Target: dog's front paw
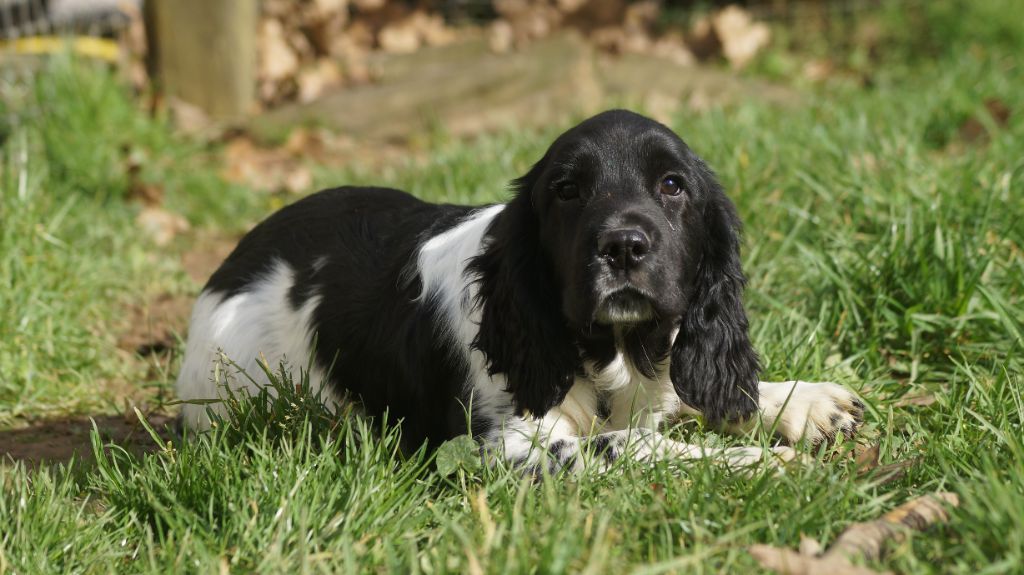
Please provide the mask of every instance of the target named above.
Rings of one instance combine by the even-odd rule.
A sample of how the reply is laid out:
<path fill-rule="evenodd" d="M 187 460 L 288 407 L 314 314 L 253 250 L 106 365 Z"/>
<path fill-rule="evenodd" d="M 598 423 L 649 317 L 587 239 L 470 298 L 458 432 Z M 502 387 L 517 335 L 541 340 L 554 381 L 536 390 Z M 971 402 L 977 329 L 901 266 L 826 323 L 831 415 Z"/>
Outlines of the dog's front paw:
<path fill-rule="evenodd" d="M 800 453 L 791 447 L 783 446 L 778 446 L 765 449 L 758 447 L 748 447 L 726 448 L 722 454 L 722 458 L 729 468 L 736 470 L 749 470 L 764 467 L 780 472 L 791 463 L 796 464 L 805 462 L 809 460 L 808 455 Z"/>
<path fill-rule="evenodd" d="M 774 427 L 775 433 L 791 444 L 805 439 L 813 446 L 832 441 L 839 437 L 852 438 L 863 421 L 864 405 L 853 392 L 843 386 L 830 382 L 816 383 L 791 381 L 776 383 L 763 383 L 759 386 L 760 406 L 765 425 Z"/>

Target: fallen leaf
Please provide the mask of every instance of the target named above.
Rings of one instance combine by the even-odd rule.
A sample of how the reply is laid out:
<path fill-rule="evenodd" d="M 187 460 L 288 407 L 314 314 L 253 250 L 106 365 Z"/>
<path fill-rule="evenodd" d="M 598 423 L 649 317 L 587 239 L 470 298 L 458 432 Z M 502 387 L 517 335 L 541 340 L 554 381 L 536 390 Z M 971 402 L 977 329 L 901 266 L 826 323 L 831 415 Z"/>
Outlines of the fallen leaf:
<path fill-rule="evenodd" d="M 801 552 L 785 548 L 759 544 L 747 548 L 752 556 L 764 567 L 786 575 L 876 575 L 876 571 L 853 564 L 853 560 L 879 560 L 887 544 L 897 544 L 905 540 L 909 530 L 922 530 L 934 524 L 949 521 L 947 506 L 957 507 L 960 501 L 954 493 L 940 492 L 916 498 L 890 511 L 874 521 L 855 523 L 846 529 L 829 549 L 823 552 L 817 542 L 808 543 L 804 537 L 801 542 Z"/>
<path fill-rule="evenodd" d="M 771 31 L 766 24 L 759 22 L 754 22 L 747 11 L 735 5 L 731 5 L 718 12 L 712 19 L 712 24 L 714 31 L 722 46 L 722 52 L 725 57 L 734 68 L 741 68 L 745 66 L 771 41 Z"/>
<path fill-rule="evenodd" d="M 179 234 L 189 230 L 189 225 L 186 219 L 180 215 L 155 206 L 149 206 L 142 209 L 136 218 L 136 225 L 158 246 L 166 246 Z"/>
<path fill-rule="evenodd" d="M 385 25 L 380 31 L 378 35 L 378 41 L 382 50 L 386 52 L 401 54 L 413 53 L 421 47 L 421 40 L 413 21 L 410 19 L 405 19 L 400 21 Z"/>
<path fill-rule="evenodd" d="M 719 54 L 722 48 L 720 40 L 716 34 L 710 17 L 705 16 L 696 20 L 691 27 L 685 39 L 689 48 L 696 57 L 701 60 L 706 60 Z"/>
<path fill-rule="evenodd" d="M 959 139 L 969 144 L 978 144 L 986 142 L 989 137 L 989 126 L 975 114 L 962 123 L 958 131 Z M 992 123 L 998 128 L 1002 128 L 1007 125 L 1010 115 L 1010 110 L 1006 103 L 996 98 L 990 98 L 984 102 L 985 111 Z"/>
<path fill-rule="evenodd" d="M 872 483 L 877 486 L 885 485 L 899 480 L 905 475 L 907 471 L 920 462 L 920 458 L 913 458 L 911 459 L 880 466 L 870 471 Z"/>
<path fill-rule="evenodd" d="M 443 46 L 449 44 L 455 40 L 455 34 L 453 30 L 447 26 L 443 18 L 438 14 L 429 14 L 421 9 L 413 13 L 410 18 L 415 29 L 423 44 L 429 46 Z"/>
<path fill-rule="evenodd" d="M 286 175 L 284 182 L 284 190 L 292 194 L 300 194 L 310 192 L 313 182 L 313 177 L 311 171 L 306 166 L 298 166 Z"/>
<path fill-rule="evenodd" d="M 660 57 L 665 58 L 680 66 L 690 67 L 696 65 L 696 58 L 693 52 L 689 49 L 684 41 L 683 37 L 677 34 L 669 33 L 655 41 L 651 48 L 651 54 Z"/>
<path fill-rule="evenodd" d="M 439 474 L 445 477 L 450 476 L 460 469 L 469 472 L 474 472 L 482 467 L 482 463 L 479 444 L 471 436 L 463 434 L 444 443 L 436 450 L 435 463 Z"/>
<path fill-rule="evenodd" d="M 175 127 L 183 133 L 193 135 L 205 133 L 214 128 L 214 126 L 210 118 L 200 107 L 173 96 L 166 99 L 166 103 L 171 116 L 173 118 Z"/>
<path fill-rule="evenodd" d="M 323 58 L 318 60 L 314 66 L 302 70 L 297 77 L 298 91 L 298 98 L 300 102 L 309 102 L 318 98 L 331 88 L 341 85 L 342 81 L 342 75 L 337 63 L 329 59 Z"/>
<path fill-rule="evenodd" d="M 920 531 L 936 523 L 945 523 L 949 518 L 947 506 L 957 507 L 960 501 L 956 494 L 948 492 L 939 492 L 922 496 L 907 502 L 888 512 L 880 518 L 873 521 L 853 524 L 844 531 L 829 549 L 826 555 L 840 555 L 876 560 L 881 557 L 886 543 L 898 543 L 906 539 L 908 529 Z"/>
<path fill-rule="evenodd" d="M 352 0 L 352 3 L 358 11 L 374 11 L 383 8 L 386 3 L 386 0 Z"/>
<path fill-rule="evenodd" d="M 231 140 L 224 148 L 224 167 L 221 175 L 228 181 L 245 185 L 262 192 L 275 192 L 284 188 L 284 182 L 290 172 L 295 169 L 295 160 L 283 149 L 257 147 L 248 137 L 240 136 Z"/>
<path fill-rule="evenodd" d="M 513 48 L 514 34 L 511 24 L 505 20 L 496 20 L 490 26 L 488 32 L 488 44 L 491 51 L 500 54 L 508 52 Z"/>
<path fill-rule="evenodd" d="M 800 554 L 807 556 L 815 556 L 823 553 L 824 549 L 820 543 L 815 539 L 802 534 L 800 540 L 799 550 Z"/>
<path fill-rule="evenodd" d="M 285 30 L 280 21 L 276 19 L 264 19 L 260 24 L 258 39 L 259 65 L 259 74 L 262 80 L 277 82 L 294 76 L 299 68 L 299 60 L 294 49 L 290 45 L 286 39 Z"/>
<path fill-rule="evenodd" d="M 880 454 L 880 444 L 874 444 L 866 447 L 858 446 L 855 451 L 855 468 L 859 474 L 866 473 L 878 467 Z"/>
<path fill-rule="evenodd" d="M 128 181 L 126 196 L 128 200 L 135 201 L 147 206 L 155 206 L 163 203 L 164 195 L 164 188 L 158 184 L 142 181 L 142 167 L 147 161 L 147 155 L 144 151 L 137 148 L 126 146 L 122 151 L 124 158 L 124 168 Z"/>
<path fill-rule="evenodd" d="M 924 393 L 920 394 L 904 396 L 891 404 L 895 407 L 907 407 L 911 406 L 920 407 L 925 407 L 934 404 L 937 400 L 936 396 L 931 393 Z"/>
<path fill-rule="evenodd" d="M 850 564 L 844 557 L 831 557 L 825 558 L 804 555 L 790 549 L 758 544 L 751 546 L 748 550 L 753 557 L 764 567 L 786 575 L 879 575 L 876 571 L 866 568 Z"/>

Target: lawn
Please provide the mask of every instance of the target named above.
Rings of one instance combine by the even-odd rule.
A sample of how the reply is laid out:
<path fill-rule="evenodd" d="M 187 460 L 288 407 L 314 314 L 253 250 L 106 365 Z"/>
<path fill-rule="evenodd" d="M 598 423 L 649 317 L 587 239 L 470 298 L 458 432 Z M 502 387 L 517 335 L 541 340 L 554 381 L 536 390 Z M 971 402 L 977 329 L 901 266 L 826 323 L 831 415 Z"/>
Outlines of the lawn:
<path fill-rule="evenodd" d="M 870 71 L 870 81 L 838 78 L 817 86 L 796 82 L 799 99 L 789 106 L 749 103 L 674 116 L 673 127 L 715 168 L 745 221 L 746 302 L 766 378 L 840 381 L 858 391 L 869 406 L 858 449 L 877 445 L 880 465 L 905 463 L 897 477 L 859 470 L 847 444 L 779 474 L 767 469 L 738 475 L 711 461 L 644 466 L 623 462 L 611 473 L 529 480 L 504 467 L 450 466 L 423 452 L 401 456 L 395 431 L 355 417 L 331 417 L 311 397 L 289 392 L 281 402 L 241 404 L 214 432 L 195 438 L 143 437 L 147 453 L 123 448 L 100 428 L 92 434 L 88 457 L 61 464 L 0 463 L 0 572 L 314 572 L 749 573 L 759 568 L 746 549 L 755 542 L 796 547 L 804 535 L 827 545 L 852 522 L 868 520 L 917 495 L 944 489 L 961 498 L 947 525 L 916 534 L 871 567 L 899 572 L 1024 573 L 1024 61 L 1024 25 L 1012 0 L 985 2 L 936 2 L 903 14 L 899 2 L 884 20 L 895 29 L 880 57 L 851 56 L 850 77 Z M 219 145 L 175 135 L 163 118 L 149 118 L 109 71 L 58 57 L 34 75 L 3 79 L 0 174 L 0 441 L 57 417 L 122 417 L 125 400 L 150 410 L 171 399 L 179 340 L 169 352 L 138 355 L 118 345 L 135 306 L 159 296 L 187 299 L 201 287 L 182 263 L 182 254 L 205 249 L 210 237 L 232 237 L 289 198 L 259 193 L 221 179 Z M 383 168 L 314 166 L 316 184 L 369 183 L 397 186 L 434 201 L 482 203 L 506 198 L 506 181 L 524 172 L 572 117 L 540 132 L 502 132 L 463 142 L 435 133 L 423 153 Z M 162 248 L 138 232 L 134 192 L 140 182 L 163 189 L 163 208 L 186 217 L 193 230 Z M 688 422 L 671 431 L 689 441 L 713 444 L 741 442 Z M 762 59 L 751 73 L 780 76 L 800 63 L 781 50 Z M 127 157 L 142 165 L 134 176 L 124 169 Z"/>

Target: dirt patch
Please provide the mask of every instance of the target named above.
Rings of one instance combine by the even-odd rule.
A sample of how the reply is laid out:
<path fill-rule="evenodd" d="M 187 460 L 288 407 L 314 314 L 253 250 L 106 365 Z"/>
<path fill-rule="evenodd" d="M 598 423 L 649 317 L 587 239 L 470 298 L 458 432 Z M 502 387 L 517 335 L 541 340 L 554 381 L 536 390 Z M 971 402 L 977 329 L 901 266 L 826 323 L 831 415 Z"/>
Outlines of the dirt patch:
<path fill-rule="evenodd" d="M 134 303 L 126 306 L 118 343 L 119 348 L 144 356 L 161 354 L 174 349 L 177 343 L 177 338 L 185 334 L 194 299 L 193 295 L 161 293 L 142 303 Z M 204 283 L 228 255 L 237 243 L 237 238 L 209 235 L 198 236 L 190 250 L 182 254 L 182 267 L 193 280 L 200 284 Z"/>
<path fill-rule="evenodd" d="M 191 294 L 160 293 L 141 303 L 132 303 L 126 306 L 119 330 L 118 348 L 143 356 L 163 354 L 176 348 L 178 338 L 183 336 L 186 332 L 194 298 Z M 197 235 L 190 249 L 181 255 L 182 268 L 198 284 L 203 284 L 231 252 L 239 238 L 206 232 Z"/>
<path fill-rule="evenodd" d="M 114 443 L 135 454 L 150 452 L 158 449 L 157 444 L 133 414 L 121 415 L 101 415 L 89 417 L 60 418 L 35 422 L 26 427 L 0 431 L 0 465 L 5 461 L 23 462 L 33 467 L 45 463 L 66 463 L 73 457 L 87 461 L 93 459 L 90 436 L 94 420 L 103 443 Z M 146 420 L 165 442 L 172 437 L 175 417 L 164 414 L 150 414 Z"/>
<path fill-rule="evenodd" d="M 225 236 L 210 232 L 203 232 L 198 234 L 191 243 L 191 248 L 182 255 L 182 267 L 194 282 L 203 285 L 237 245 L 239 238 L 234 236 Z"/>
<path fill-rule="evenodd" d="M 128 305 L 125 310 L 124 329 L 117 343 L 120 348 L 144 356 L 164 353 L 174 349 L 177 343 L 177 337 L 185 332 L 192 302 L 192 297 L 178 294 L 161 294 L 144 303 Z"/>

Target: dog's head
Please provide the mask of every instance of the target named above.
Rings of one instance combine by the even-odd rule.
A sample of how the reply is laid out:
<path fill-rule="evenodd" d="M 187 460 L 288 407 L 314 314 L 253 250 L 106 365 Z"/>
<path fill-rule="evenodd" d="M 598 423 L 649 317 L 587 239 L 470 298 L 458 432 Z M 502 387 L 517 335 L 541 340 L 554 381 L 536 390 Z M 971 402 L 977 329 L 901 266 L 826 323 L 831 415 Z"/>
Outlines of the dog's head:
<path fill-rule="evenodd" d="M 744 282 L 739 262 L 739 223 L 733 207 L 707 166 L 670 128 L 635 113 L 617 110 L 596 115 L 561 135 L 527 174 L 513 183 L 517 194 L 489 231 L 488 248 L 476 261 L 482 317 L 476 345 L 487 356 L 492 373 L 505 373 L 519 409 L 541 413 L 560 402 L 581 365 L 588 341 L 607 335 L 620 342 L 630 333 L 649 366 L 671 354 L 670 373 L 679 397 L 714 421 L 749 415 L 756 407 L 757 359 L 749 343 L 741 295 Z"/>

